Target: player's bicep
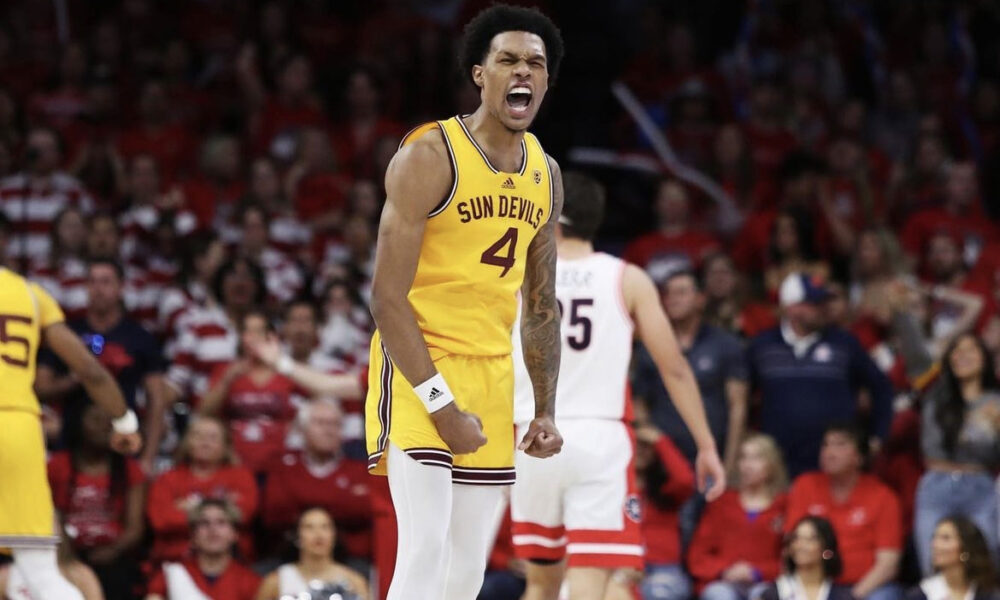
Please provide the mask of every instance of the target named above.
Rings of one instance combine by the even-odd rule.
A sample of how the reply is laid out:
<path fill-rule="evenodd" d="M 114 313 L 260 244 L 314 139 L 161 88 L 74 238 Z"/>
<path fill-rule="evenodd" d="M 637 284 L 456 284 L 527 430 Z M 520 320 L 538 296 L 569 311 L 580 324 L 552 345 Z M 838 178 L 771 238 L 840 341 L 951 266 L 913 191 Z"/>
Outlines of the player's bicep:
<path fill-rule="evenodd" d="M 381 215 L 377 240 L 372 294 L 375 302 L 387 294 L 404 295 L 409 289 L 415 275 L 428 215 L 444 200 L 451 190 L 452 178 L 449 160 L 433 139 L 414 143 L 400 150 L 390 163 L 386 176 L 386 202 Z"/>

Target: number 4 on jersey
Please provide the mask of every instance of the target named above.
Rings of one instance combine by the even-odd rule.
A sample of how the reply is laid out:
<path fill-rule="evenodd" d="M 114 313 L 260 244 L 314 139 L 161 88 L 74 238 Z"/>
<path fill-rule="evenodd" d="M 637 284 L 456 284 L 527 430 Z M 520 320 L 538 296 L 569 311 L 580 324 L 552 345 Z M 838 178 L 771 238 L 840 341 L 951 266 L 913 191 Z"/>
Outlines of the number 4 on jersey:
<path fill-rule="evenodd" d="M 504 235 L 482 253 L 481 258 L 481 263 L 500 267 L 504 268 L 499 277 L 504 277 L 515 264 L 515 251 L 518 238 L 518 230 L 514 227 L 510 227 L 504 234 Z M 500 254 L 509 243 L 509 247 L 506 251 L 505 256 Z"/>

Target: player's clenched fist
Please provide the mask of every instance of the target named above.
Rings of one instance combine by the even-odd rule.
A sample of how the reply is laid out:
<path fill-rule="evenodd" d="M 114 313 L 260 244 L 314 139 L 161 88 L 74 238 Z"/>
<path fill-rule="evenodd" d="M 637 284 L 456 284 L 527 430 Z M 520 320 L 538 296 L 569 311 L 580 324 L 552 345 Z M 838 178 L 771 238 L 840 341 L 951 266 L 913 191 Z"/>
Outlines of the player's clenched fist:
<path fill-rule="evenodd" d="M 518 447 L 528 455 L 538 458 L 547 458 L 559 453 L 562 447 L 563 441 L 562 437 L 559 433 L 552 418 L 548 416 L 542 416 L 534 419 L 530 424 L 526 433 Z"/>
<path fill-rule="evenodd" d="M 460 410 L 453 401 L 447 406 L 430 414 L 439 434 L 448 446 L 455 455 L 472 453 L 487 443 L 487 439 L 483 431 L 482 424 L 479 418 L 473 414 Z"/>

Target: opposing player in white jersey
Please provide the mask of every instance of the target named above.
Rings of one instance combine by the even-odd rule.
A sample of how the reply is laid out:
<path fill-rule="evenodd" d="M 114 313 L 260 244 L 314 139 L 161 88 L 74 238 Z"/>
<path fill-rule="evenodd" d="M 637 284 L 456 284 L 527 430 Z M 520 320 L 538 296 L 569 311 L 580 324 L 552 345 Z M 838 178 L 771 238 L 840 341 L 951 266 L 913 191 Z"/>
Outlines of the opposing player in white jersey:
<path fill-rule="evenodd" d="M 519 452 L 516 457 L 517 480 L 512 490 L 513 542 L 517 556 L 528 561 L 526 600 L 556 600 L 565 575 L 572 600 L 602 600 L 613 570 L 643 567 L 643 547 L 639 529 L 640 503 L 634 488 L 632 420 L 627 378 L 634 338 L 637 334 L 656 362 L 666 387 L 699 447 L 696 465 L 699 487 L 711 501 L 723 492 L 726 479 L 707 423 L 696 381 L 677 343 L 653 282 L 641 269 L 593 249 L 592 240 L 603 218 L 604 194 L 600 184 L 585 175 L 564 173 L 565 202 L 557 233 L 558 254 L 556 292 L 561 309 L 563 342 L 556 398 L 556 421 L 565 441 L 561 455 L 541 461 Z M 517 354 L 521 344 L 515 342 L 515 421 L 521 431 L 535 416 L 531 382 Z"/>

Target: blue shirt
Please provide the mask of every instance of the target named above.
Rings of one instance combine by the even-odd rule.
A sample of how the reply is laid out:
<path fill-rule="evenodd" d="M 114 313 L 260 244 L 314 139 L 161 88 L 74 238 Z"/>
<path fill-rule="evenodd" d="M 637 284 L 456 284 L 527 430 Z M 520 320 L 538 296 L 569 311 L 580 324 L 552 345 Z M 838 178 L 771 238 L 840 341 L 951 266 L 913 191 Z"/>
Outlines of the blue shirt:
<path fill-rule="evenodd" d="M 858 393 L 861 388 L 867 389 L 871 397 L 871 428 L 874 434 L 885 440 L 889 432 L 893 414 L 891 384 L 853 335 L 834 326 L 823 330 L 801 357 L 797 357 L 777 326 L 760 334 L 751 340 L 747 350 L 747 359 L 752 387 L 760 392 L 760 430 L 775 438 L 783 450 L 790 477 L 818 467 L 818 458 L 824 430 L 832 423 L 857 421 L 858 416 Z"/>
<path fill-rule="evenodd" d="M 720 454 L 724 453 L 729 419 L 728 400 L 725 392 L 726 382 L 731 380 L 744 381 L 748 378 L 741 342 L 734 335 L 714 326 L 702 324 L 698 330 L 691 346 L 683 352 L 696 378 L 705 408 L 708 423 Z M 682 453 L 693 463 L 697 452 L 696 444 L 673 404 L 665 388 L 656 365 L 646 351 L 642 349 L 636 353 L 637 362 L 633 385 L 634 394 L 645 399 L 655 425 L 667 434 Z"/>

